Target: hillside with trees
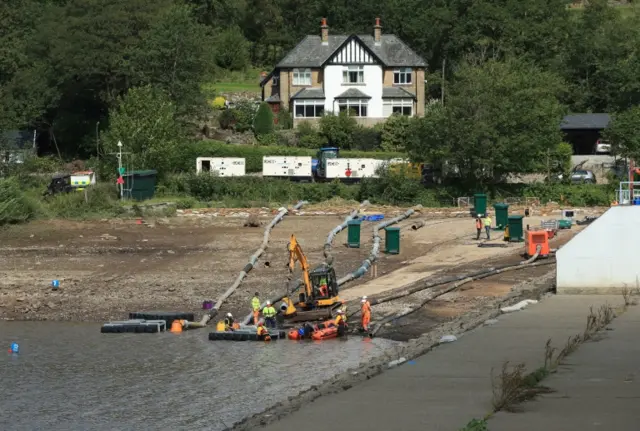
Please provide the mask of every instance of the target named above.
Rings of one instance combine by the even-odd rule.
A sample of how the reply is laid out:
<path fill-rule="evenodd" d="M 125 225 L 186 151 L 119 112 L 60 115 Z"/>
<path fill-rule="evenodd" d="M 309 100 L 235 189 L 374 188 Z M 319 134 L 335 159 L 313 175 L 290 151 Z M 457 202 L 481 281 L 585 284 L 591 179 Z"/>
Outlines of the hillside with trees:
<path fill-rule="evenodd" d="M 592 0 L 576 11 L 566 0 L 386 0 L 358 0 L 134 0 L 2 0 L 0 6 L 0 130 L 37 129 L 40 152 L 60 155 L 63 159 L 88 159 L 97 155 L 96 130 L 101 131 L 100 153 L 113 153 L 118 137 L 125 135 L 140 156 L 139 167 L 155 167 L 170 172 L 193 133 L 194 124 L 207 116 L 213 96 L 202 90 L 204 84 L 217 81 L 232 72 L 255 68 L 268 70 L 306 34 L 318 34 L 320 17 L 327 17 L 331 32 L 369 34 L 375 17 L 381 17 L 384 32 L 396 34 L 428 61 L 427 93 L 431 103 L 424 119 L 392 119 L 377 129 L 344 135 L 339 127 L 354 127 L 348 120 L 328 119 L 323 133 L 301 129 L 296 145 L 311 147 L 329 142 L 353 149 L 383 149 L 406 152 L 416 161 L 450 160 L 458 166 L 463 180 L 477 178 L 488 183 L 502 180 L 508 174 L 545 170 L 536 163 L 540 155 L 556 151 L 561 139 L 556 125 L 565 112 L 617 112 L 626 123 L 615 131 L 617 137 L 637 115 L 622 115 L 640 102 L 640 15 L 634 7 L 611 8 L 605 0 Z M 271 125 L 260 120 L 260 133 L 272 137 Z M 271 139 L 261 139 L 263 144 L 274 144 Z"/>

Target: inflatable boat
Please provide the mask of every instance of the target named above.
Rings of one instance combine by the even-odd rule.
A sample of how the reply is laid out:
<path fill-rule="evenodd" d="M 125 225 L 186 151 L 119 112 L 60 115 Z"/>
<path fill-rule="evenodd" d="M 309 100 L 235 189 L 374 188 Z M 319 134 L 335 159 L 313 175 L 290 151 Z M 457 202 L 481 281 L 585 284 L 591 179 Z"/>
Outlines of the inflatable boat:
<path fill-rule="evenodd" d="M 316 324 L 310 325 L 311 331 L 305 333 L 305 327 L 306 325 L 299 328 L 294 328 L 288 332 L 288 338 L 291 340 L 300 340 L 305 339 L 305 335 L 310 339 L 313 334 L 318 331 L 327 328 L 334 323 L 332 321 L 327 321 Z"/>

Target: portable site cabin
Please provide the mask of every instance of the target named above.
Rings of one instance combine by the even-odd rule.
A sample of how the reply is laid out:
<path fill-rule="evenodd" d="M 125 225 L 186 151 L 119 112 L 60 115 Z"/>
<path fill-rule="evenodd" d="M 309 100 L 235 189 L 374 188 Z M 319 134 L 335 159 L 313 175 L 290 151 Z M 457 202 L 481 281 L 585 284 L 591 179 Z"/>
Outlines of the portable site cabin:
<path fill-rule="evenodd" d="M 340 158 L 327 160 L 326 177 L 328 179 L 333 179 L 337 178 L 342 179 L 359 179 L 367 177 L 371 178 L 375 178 L 379 176 L 377 172 L 380 167 L 384 164 L 383 160 L 364 158 Z"/>
<path fill-rule="evenodd" d="M 204 172 L 208 172 L 214 175 L 222 177 L 237 176 L 244 176 L 246 173 L 246 165 L 245 158 L 221 157 L 198 157 L 196 160 L 196 170 L 198 175 Z"/>
<path fill-rule="evenodd" d="M 263 170 L 262 175 L 265 177 L 277 177 L 300 178 L 312 178 L 312 157 L 304 156 L 263 156 Z"/>

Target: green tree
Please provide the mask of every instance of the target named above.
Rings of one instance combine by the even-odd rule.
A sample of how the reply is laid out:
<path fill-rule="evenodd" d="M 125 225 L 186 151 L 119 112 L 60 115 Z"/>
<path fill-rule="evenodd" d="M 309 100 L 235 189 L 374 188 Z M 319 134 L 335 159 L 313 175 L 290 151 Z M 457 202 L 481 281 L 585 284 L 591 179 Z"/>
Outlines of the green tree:
<path fill-rule="evenodd" d="M 215 59 L 217 66 L 223 69 L 234 71 L 244 69 L 249 65 L 249 44 L 238 27 L 233 27 L 224 30 L 215 36 L 214 40 L 215 48 Z"/>
<path fill-rule="evenodd" d="M 273 114 L 269 104 L 265 103 L 261 103 L 259 107 L 255 117 L 254 124 L 254 132 L 256 136 L 266 135 L 272 133 L 274 129 Z"/>
<path fill-rule="evenodd" d="M 102 138 L 105 155 L 110 160 L 114 160 L 113 153 L 118 152 L 117 144 L 120 140 L 124 146 L 124 151 L 129 153 L 124 160 L 126 168 L 141 169 L 156 169 L 160 177 L 174 171 L 180 159 L 181 149 L 181 141 L 184 141 L 184 131 L 176 117 L 177 113 L 175 104 L 165 92 L 149 86 L 130 89 L 124 97 L 120 98 L 116 108 L 109 113 L 109 128 Z M 115 173 L 115 160 L 110 168 Z"/>
<path fill-rule="evenodd" d="M 574 112 L 612 112 L 624 110 L 629 107 L 640 103 L 640 57 L 637 52 L 640 41 L 640 16 L 631 8 L 631 16 L 623 18 L 618 8 L 610 7 L 607 0 L 593 0 L 588 2 L 583 11 L 576 19 L 570 35 L 571 43 L 565 44 L 563 60 L 556 68 L 570 86 L 571 91 L 567 100 Z"/>
<path fill-rule="evenodd" d="M 384 151 L 405 151 L 405 145 L 408 139 L 411 125 L 411 120 L 409 117 L 400 115 L 393 115 L 378 127 L 381 135 L 381 146 Z"/>
<path fill-rule="evenodd" d="M 206 100 L 201 90 L 201 84 L 210 79 L 214 66 L 213 41 L 208 28 L 195 20 L 190 7 L 178 5 L 162 10 L 147 32 L 141 35 L 140 43 L 134 46 L 131 51 L 131 65 L 136 85 L 152 85 L 165 91 L 175 103 L 180 114 L 193 114 L 196 107 L 201 108 L 206 107 Z"/>
<path fill-rule="evenodd" d="M 502 181 L 510 174 L 520 174 L 534 172 L 541 168 L 536 156 L 554 148 L 561 139 L 558 125 L 565 109 L 558 101 L 558 96 L 563 88 L 561 80 L 553 74 L 543 71 L 526 61 L 511 59 L 504 62 L 492 60 L 480 65 L 467 65 L 458 71 L 449 86 L 449 94 L 444 108 L 435 109 L 420 120 L 414 128 L 416 134 L 408 143 L 409 153 L 414 160 L 419 161 L 447 163 L 467 184 L 494 184 Z"/>
<path fill-rule="evenodd" d="M 640 135 L 638 132 L 640 129 L 640 106 L 634 106 L 624 111 L 614 114 L 611 122 L 604 132 L 604 137 L 610 141 L 614 153 L 620 156 L 631 159 L 635 161 L 640 161 Z"/>
<path fill-rule="evenodd" d="M 347 150 L 353 148 L 353 135 L 358 125 L 356 120 L 354 117 L 350 116 L 348 112 L 342 110 L 338 115 L 330 114 L 323 116 L 319 122 L 319 126 L 320 134 L 324 136 L 330 145 Z"/>

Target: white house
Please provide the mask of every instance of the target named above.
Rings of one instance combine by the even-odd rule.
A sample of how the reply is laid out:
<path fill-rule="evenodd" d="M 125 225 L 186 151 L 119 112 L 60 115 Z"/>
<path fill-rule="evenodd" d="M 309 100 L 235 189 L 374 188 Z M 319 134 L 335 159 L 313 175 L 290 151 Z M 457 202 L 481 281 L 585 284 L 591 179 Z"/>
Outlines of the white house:
<path fill-rule="evenodd" d="M 373 35 L 329 35 L 326 19 L 322 19 L 321 36 L 308 35 L 276 65 L 275 69 L 261 81 L 263 101 L 269 103 L 275 114 L 283 107 L 291 111 L 294 119 L 294 126 L 303 121 L 315 122 L 325 113 L 347 110 L 363 125 L 372 125 L 385 119 L 395 113 L 411 116 L 424 116 L 425 97 L 424 84 L 426 62 L 398 38 L 394 35 L 382 34 L 380 21 L 377 17 Z"/>

